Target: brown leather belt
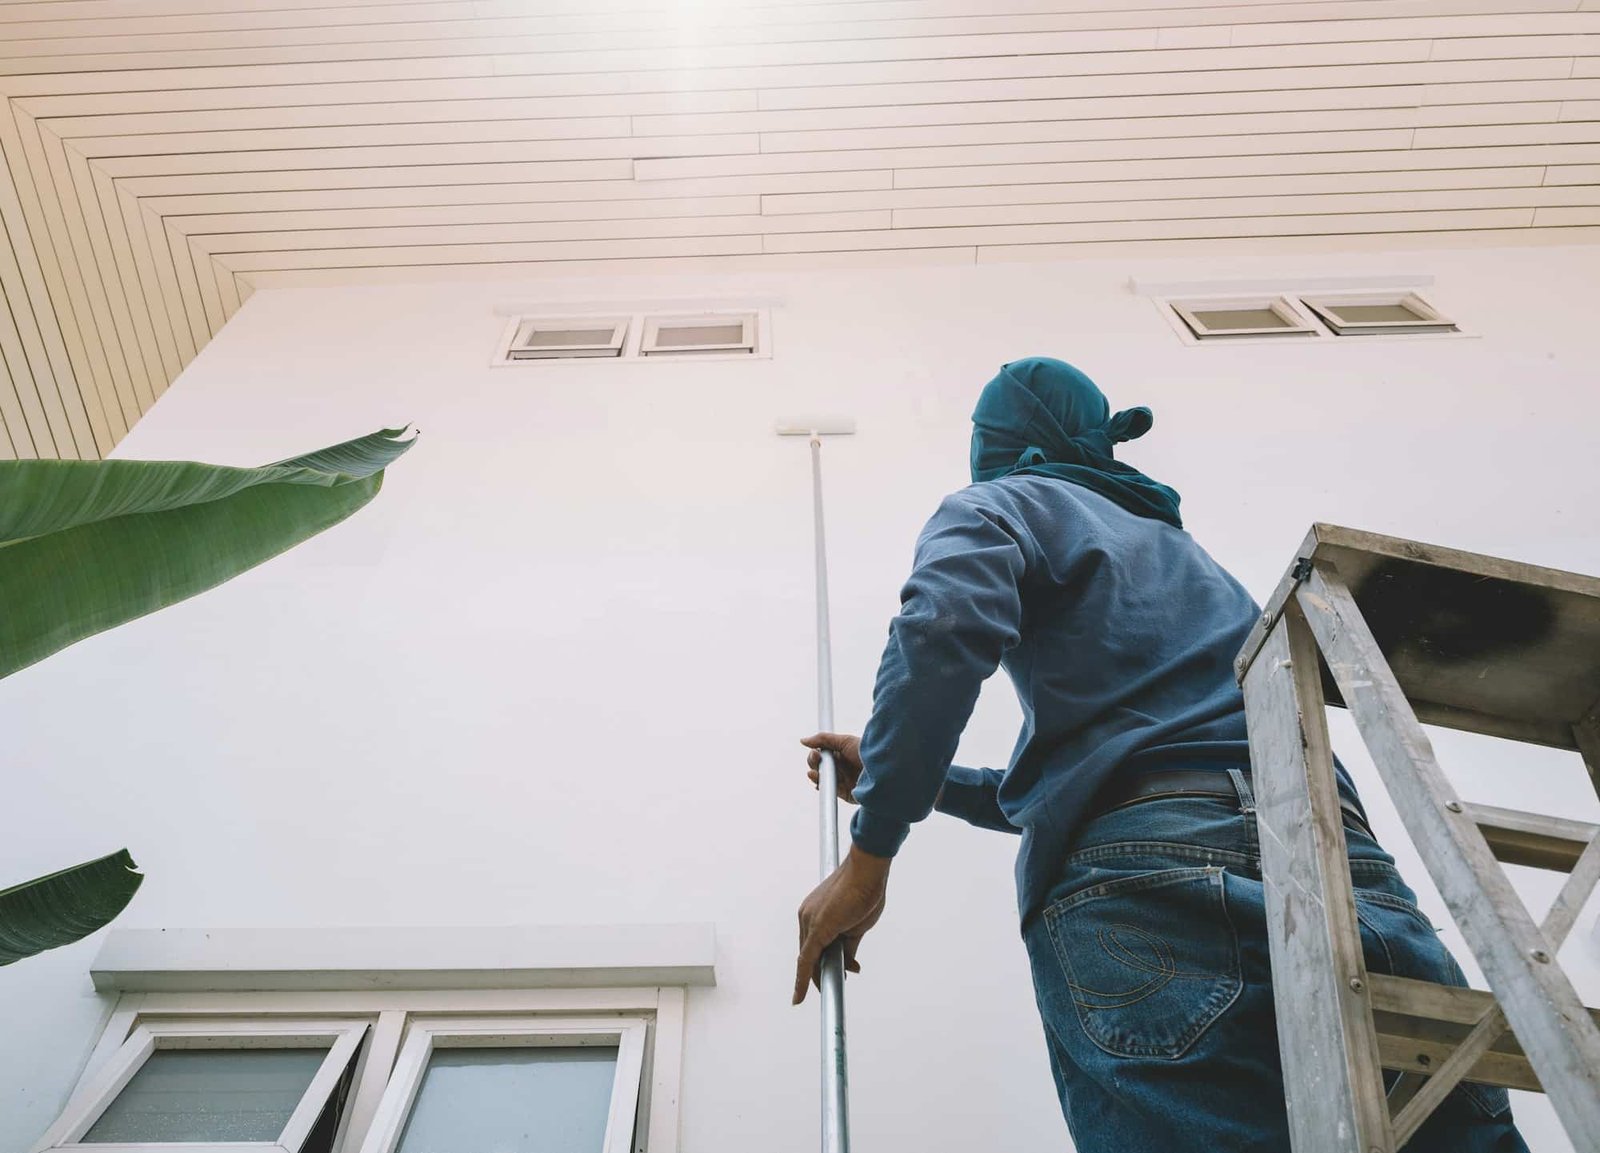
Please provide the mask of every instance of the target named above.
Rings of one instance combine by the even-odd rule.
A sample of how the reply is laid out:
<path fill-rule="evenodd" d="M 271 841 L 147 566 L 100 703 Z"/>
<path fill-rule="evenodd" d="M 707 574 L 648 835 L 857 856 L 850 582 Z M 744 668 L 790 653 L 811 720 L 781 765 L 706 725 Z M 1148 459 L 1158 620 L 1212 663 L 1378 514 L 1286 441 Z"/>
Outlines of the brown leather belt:
<path fill-rule="evenodd" d="M 1232 780 L 1225 770 L 1169 770 L 1135 773 L 1114 781 L 1097 795 L 1091 806 L 1091 819 L 1120 808 L 1150 800 L 1189 796 L 1236 799 L 1237 792 Z M 1366 835 L 1373 836 L 1370 827 L 1353 804 L 1341 796 L 1340 804 L 1344 817 Z"/>

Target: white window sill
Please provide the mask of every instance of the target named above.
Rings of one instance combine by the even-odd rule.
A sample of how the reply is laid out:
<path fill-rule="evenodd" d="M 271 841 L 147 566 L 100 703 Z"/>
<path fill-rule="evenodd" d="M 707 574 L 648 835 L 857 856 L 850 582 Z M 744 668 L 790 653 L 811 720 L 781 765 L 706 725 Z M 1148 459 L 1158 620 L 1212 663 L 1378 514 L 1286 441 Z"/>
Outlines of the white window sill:
<path fill-rule="evenodd" d="M 379 989 L 498 989 L 705 986 L 715 985 L 715 931 L 710 924 L 603 926 L 113 930 L 90 968 L 96 990 L 125 992 L 328 991 Z"/>

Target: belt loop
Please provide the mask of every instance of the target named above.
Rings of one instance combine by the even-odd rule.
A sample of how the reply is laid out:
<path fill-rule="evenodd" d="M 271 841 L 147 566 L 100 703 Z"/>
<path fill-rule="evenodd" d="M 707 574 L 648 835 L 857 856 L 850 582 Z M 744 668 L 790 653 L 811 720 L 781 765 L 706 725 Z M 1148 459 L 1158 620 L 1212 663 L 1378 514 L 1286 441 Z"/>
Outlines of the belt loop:
<path fill-rule="evenodd" d="M 1241 814 L 1252 815 L 1255 811 L 1255 800 L 1249 777 L 1240 769 L 1229 769 L 1228 774 L 1235 788 L 1239 800 Z"/>

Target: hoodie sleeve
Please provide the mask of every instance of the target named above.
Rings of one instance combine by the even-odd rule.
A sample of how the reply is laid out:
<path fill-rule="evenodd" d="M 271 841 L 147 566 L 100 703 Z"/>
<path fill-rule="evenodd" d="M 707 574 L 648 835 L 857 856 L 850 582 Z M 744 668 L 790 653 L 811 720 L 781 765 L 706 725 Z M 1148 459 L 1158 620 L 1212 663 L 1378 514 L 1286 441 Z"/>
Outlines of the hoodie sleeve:
<path fill-rule="evenodd" d="M 1021 829 L 1011 823 L 999 806 L 998 789 L 1004 773 L 993 769 L 980 769 L 951 765 L 934 808 L 939 812 L 959 818 L 977 827 L 1020 835 Z"/>
<path fill-rule="evenodd" d="M 854 843 L 877 856 L 893 856 L 909 833 L 909 825 L 928 816 L 946 779 L 959 739 L 974 707 L 983 681 L 995 672 L 1003 655 L 1018 642 L 1022 611 L 1020 589 L 1035 549 L 1032 540 L 986 501 L 979 485 L 946 498 L 919 537 L 913 570 L 901 593 L 901 610 L 891 624 L 889 640 L 877 674 L 873 711 L 862 737 L 863 773 L 855 791 L 859 808 L 851 824 Z M 951 803 L 980 813 L 986 805 L 971 793 L 972 779 L 958 775 Z"/>

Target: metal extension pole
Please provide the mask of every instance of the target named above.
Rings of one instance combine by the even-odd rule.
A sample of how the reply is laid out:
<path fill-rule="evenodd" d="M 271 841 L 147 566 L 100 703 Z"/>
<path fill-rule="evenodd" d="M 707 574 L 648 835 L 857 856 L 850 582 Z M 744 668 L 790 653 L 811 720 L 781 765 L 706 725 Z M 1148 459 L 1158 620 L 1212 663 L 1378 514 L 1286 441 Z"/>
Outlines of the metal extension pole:
<path fill-rule="evenodd" d="M 821 1153 L 849 1153 L 849 1140 L 846 1048 L 844 1014 L 844 963 L 842 942 L 833 944 L 823 955 L 820 971 L 822 1042 L 821 1112 Z M 818 721 L 820 731 L 832 731 L 834 724 L 828 584 L 821 470 L 821 438 L 814 433 L 810 440 L 813 488 L 816 582 L 818 691 Z M 820 812 L 820 874 L 825 880 L 839 865 L 837 770 L 832 754 L 822 752 L 818 788 Z"/>

